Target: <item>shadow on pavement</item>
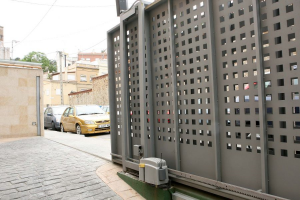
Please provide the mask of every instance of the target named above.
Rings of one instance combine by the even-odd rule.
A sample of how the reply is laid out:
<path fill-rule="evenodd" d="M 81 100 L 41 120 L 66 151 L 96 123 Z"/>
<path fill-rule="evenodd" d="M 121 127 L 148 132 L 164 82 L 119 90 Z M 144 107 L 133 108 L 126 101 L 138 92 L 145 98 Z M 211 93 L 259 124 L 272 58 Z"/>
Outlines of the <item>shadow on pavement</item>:
<path fill-rule="evenodd" d="M 91 137 L 95 136 L 108 135 L 110 134 L 110 132 L 107 132 L 103 133 L 89 134 L 85 135 L 85 137 Z"/>

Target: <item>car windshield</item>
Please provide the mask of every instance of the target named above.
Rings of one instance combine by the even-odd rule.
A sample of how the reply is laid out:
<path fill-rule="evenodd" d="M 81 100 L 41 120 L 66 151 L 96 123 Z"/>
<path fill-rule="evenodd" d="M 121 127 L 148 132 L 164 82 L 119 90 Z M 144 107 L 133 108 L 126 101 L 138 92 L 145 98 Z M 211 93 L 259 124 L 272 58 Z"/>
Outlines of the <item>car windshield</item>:
<path fill-rule="evenodd" d="M 77 106 L 76 108 L 76 112 L 77 116 L 84 115 L 100 114 L 104 114 L 104 111 L 98 106 L 90 105 L 92 106 Z"/>
<path fill-rule="evenodd" d="M 65 110 L 67 107 L 52 107 L 53 113 L 55 115 L 62 115 Z"/>
<path fill-rule="evenodd" d="M 102 108 L 104 112 L 109 112 L 109 106 L 103 106 Z"/>

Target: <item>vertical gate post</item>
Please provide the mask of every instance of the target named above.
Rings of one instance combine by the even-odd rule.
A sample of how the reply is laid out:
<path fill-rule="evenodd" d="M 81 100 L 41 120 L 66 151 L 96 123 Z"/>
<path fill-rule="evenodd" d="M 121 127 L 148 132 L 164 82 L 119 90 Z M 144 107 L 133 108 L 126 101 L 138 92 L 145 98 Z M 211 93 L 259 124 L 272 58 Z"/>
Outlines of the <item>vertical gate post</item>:
<path fill-rule="evenodd" d="M 269 184 L 268 169 L 267 140 L 266 117 L 266 108 L 264 85 L 264 79 L 263 75 L 264 73 L 263 60 L 262 37 L 261 29 L 260 10 L 260 1 L 258 0 L 253 0 L 253 9 L 255 29 L 255 34 L 256 32 L 255 39 L 256 52 L 257 66 L 257 71 L 258 71 L 257 75 L 258 85 L 259 107 L 260 134 L 261 135 L 260 139 L 261 147 L 261 163 L 262 191 L 266 193 L 269 193 Z"/>
<path fill-rule="evenodd" d="M 171 60 L 172 76 L 173 102 L 174 123 L 175 144 L 175 162 L 176 170 L 180 170 L 181 168 L 180 148 L 179 139 L 179 133 L 178 128 L 179 130 L 178 111 L 178 102 L 177 91 L 177 87 L 176 83 L 177 83 L 176 70 L 175 43 L 174 32 L 174 28 L 173 7 L 173 2 L 172 0 L 168 0 L 168 7 L 169 13 L 168 11 L 169 23 L 169 32 L 170 44 Z"/>
<path fill-rule="evenodd" d="M 109 88 L 110 116 L 110 122 L 111 126 L 110 127 L 111 131 L 110 135 L 111 139 L 111 148 L 111 152 L 115 154 L 117 153 L 117 129 L 116 110 L 116 104 L 115 75 L 114 56 L 113 42 L 113 38 L 112 33 L 107 32 L 107 50 L 108 60 Z"/>
<path fill-rule="evenodd" d="M 126 161 L 128 157 L 131 152 L 130 150 L 131 146 L 130 141 L 130 124 L 129 103 L 129 88 L 128 83 L 129 79 L 128 74 L 127 59 L 126 30 L 126 26 L 121 14 L 120 21 L 120 53 L 121 75 L 121 105 L 122 127 L 122 156 L 123 170 L 126 171 Z"/>
<path fill-rule="evenodd" d="M 213 131 L 215 134 L 214 140 L 215 158 L 215 177 L 217 181 L 221 181 L 222 180 L 221 171 L 221 162 L 220 147 L 221 149 L 220 143 L 219 116 L 219 112 L 218 91 L 218 85 L 217 72 L 216 55 L 215 34 L 213 6 L 213 1 L 209 0 L 206 1 L 206 2 L 208 6 L 208 12 L 209 20 L 208 27 L 209 25 L 210 41 L 209 39 L 210 45 L 210 51 L 211 55 L 210 64 L 211 65 L 210 70 L 211 75 L 212 79 L 212 85 L 213 91 L 212 95 L 213 109 L 213 120 L 214 122 Z"/>
<path fill-rule="evenodd" d="M 141 138 L 141 143 L 143 150 L 143 157 L 146 158 L 148 157 L 148 149 L 147 144 L 148 146 L 147 137 L 147 125 L 146 110 L 147 112 L 146 103 L 146 92 L 145 94 L 146 85 L 145 78 L 146 80 L 145 69 L 145 29 L 144 31 L 145 23 L 145 13 L 144 9 L 145 7 L 143 2 L 140 2 L 138 6 L 138 33 L 139 57 L 139 80 L 140 86 L 139 90 L 140 94 L 140 110 Z"/>

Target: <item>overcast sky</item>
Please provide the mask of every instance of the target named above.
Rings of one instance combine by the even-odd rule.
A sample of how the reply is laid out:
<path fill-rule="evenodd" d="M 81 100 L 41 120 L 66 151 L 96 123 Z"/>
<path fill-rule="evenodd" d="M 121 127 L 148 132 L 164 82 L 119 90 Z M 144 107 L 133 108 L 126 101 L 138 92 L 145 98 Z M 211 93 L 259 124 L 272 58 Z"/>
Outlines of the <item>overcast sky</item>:
<path fill-rule="evenodd" d="M 55 51 L 64 51 L 75 56 L 78 51 L 82 51 L 102 41 L 104 42 L 84 52 L 90 52 L 94 50 L 96 52 L 106 49 L 106 32 L 119 23 L 119 19 L 116 14 L 115 0 L 55 0 L 28 0 L 0 0 L 0 26 L 4 26 L 4 38 L 5 46 L 12 48 L 11 40 L 22 41 L 14 46 L 14 58 L 18 57 L 22 58 L 28 53 L 32 51 L 39 51 L 47 54 L 50 59 L 55 59 L 56 55 Z M 55 1 L 54 5 L 42 21 L 41 20 Z M 130 5 L 136 0 L 129 0 Z M 36 5 L 38 4 L 47 4 L 45 5 Z"/>

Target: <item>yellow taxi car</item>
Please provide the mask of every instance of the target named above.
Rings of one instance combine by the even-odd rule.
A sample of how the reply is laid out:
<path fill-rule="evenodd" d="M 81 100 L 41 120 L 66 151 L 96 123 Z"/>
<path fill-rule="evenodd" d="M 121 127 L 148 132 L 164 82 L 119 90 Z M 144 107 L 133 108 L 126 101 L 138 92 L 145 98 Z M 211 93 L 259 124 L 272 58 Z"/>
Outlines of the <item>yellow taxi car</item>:
<path fill-rule="evenodd" d="M 85 135 L 88 134 L 101 133 L 106 132 L 110 132 L 110 117 L 97 105 L 77 105 L 66 108 L 61 118 L 61 122 L 60 126 L 61 128 L 61 132 L 75 132 L 80 135 L 81 134 Z"/>

